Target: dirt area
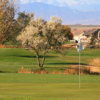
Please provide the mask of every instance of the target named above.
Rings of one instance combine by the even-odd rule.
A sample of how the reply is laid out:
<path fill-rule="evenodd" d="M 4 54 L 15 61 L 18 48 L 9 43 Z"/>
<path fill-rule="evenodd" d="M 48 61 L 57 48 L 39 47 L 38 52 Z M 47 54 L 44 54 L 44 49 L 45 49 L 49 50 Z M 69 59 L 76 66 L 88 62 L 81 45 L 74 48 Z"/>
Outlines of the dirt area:
<path fill-rule="evenodd" d="M 4 45 L 0 44 L 0 48 L 22 48 L 22 46 L 20 46 L 14 45 L 16 46 L 10 45 Z"/>

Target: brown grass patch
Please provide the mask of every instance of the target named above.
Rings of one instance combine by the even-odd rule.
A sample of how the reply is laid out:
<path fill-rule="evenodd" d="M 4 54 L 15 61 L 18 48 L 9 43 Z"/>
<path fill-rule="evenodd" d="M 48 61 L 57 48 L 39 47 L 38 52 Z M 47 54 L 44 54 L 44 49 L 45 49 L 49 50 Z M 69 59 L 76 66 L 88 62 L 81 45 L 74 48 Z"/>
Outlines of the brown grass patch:
<path fill-rule="evenodd" d="M 100 67 L 100 58 L 94 58 L 96 59 L 92 59 L 89 64 L 96 67 Z"/>
<path fill-rule="evenodd" d="M 90 64 L 90 73 L 93 74 L 100 74 L 100 58 L 94 58 L 96 59 L 92 59 L 89 64 Z"/>

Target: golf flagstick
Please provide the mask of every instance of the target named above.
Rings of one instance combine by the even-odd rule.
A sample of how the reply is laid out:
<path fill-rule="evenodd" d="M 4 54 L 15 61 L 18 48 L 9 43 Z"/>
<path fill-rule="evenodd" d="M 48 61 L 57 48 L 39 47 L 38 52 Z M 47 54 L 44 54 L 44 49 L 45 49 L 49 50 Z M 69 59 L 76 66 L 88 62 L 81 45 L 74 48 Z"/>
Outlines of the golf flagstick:
<path fill-rule="evenodd" d="M 79 53 L 79 89 L 80 87 L 81 80 L 80 79 L 81 79 L 80 76 L 81 72 L 80 65 L 80 51 Z"/>
<path fill-rule="evenodd" d="M 80 74 L 81 74 L 80 61 L 80 53 L 84 48 L 83 47 L 83 43 L 82 45 L 81 39 L 79 39 L 77 45 L 77 50 L 79 54 L 79 89 L 81 86 L 81 79 Z"/>

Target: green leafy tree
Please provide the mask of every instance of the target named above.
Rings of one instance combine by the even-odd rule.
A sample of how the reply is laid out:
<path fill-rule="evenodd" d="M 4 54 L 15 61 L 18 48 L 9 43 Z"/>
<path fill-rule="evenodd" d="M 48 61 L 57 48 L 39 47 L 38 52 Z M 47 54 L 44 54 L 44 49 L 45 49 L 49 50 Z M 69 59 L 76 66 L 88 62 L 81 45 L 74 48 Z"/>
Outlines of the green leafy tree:
<path fill-rule="evenodd" d="M 71 28 L 69 26 L 65 25 L 63 26 L 64 28 L 64 33 L 66 37 L 68 40 L 72 40 L 73 38 L 73 34 L 71 32 Z"/>
<path fill-rule="evenodd" d="M 25 29 L 25 28 L 33 17 L 34 17 L 34 15 L 32 12 L 31 14 L 23 12 L 19 12 L 18 15 L 17 19 L 14 19 L 13 24 L 13 25 L 10 30 L 12 30 L 9 32 L 13 34 L 11 35 L 10 35 L 6 41 L 7 42 L 11 42 L 9 43 L 14 45 L 17 44 L 18 46 L 19 42 L 15 40 L 17 39 L 16 38 L 20 33 L 21 31 Z"/>

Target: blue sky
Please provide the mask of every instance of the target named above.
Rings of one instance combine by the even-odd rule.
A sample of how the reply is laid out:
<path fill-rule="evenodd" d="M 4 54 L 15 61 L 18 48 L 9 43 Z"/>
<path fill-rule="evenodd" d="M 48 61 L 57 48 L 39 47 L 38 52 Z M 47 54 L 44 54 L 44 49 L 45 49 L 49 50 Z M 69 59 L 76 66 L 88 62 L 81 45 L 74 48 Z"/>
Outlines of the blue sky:
<path fill-rule="evenodd" d="M 49 4 L 59 6 L 68 6 L 73 9 L 77 9 L 83 11 L 96 11 L 100 10 L 99 4 L 100 6 L 100 0 L 20 0 L 21 5 L 22 4 L 27 3 L 40 2 Z"/>

